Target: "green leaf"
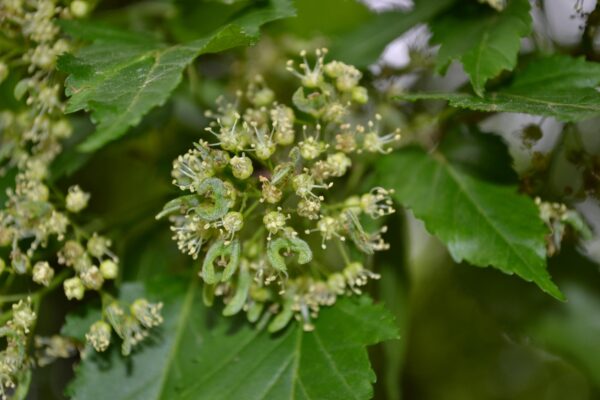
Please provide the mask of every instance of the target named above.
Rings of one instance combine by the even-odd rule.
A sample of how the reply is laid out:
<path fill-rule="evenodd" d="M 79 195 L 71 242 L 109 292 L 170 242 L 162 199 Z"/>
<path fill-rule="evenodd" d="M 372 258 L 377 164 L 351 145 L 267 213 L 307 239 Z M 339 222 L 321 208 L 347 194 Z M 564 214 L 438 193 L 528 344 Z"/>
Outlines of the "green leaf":
<path fill-rule="evenodd" d="M 507 87 L 481 97 L 460 93 L 421 93 L 402 95 L 402 99 L 412 101 L 423 99 L 446 100 L 454 107 L 491 112 L 515 112 L 554 117 L 565 122 L 574 122 L 590 118 L 600 114 L 600 94 L 595 88 L 600 82 L 600 64 L 566 56 L 553 56 L 532 61 L 523 71 L 517 74 L 512 83 Z"/>
<path fill-rule="evenodd" d="M 563 299 L 563 295 L 551 279 L 546 268 L 545 236 L 547 231 L 539 216 L 539 211 L 532 200 L 516 193 L 515 187 L 491 184 L 468 175 L 449 164 L 446 160 L 435 158 L 416 148 L 408 148 L 382 159 L 378 166 L 381 184 L 395 190 L 394 196 L 399 203 L 413 210 L 416 217 L 424 221 L 428 230 L 443 241 L 456 261 L 464 260 L 481 267 L 493 266 L 508 274 L 516 274 L 527 281 L 533 281 L 545 292 L 559 299 Z M 404 171 L 401 175 L 392 171 Z"/>
<path fill-rule="evenodd" d="M 358 28 L 348 32 L 335 41 L 331 50 L 332 58 L 337 59 L 356 66 L 360 68 L 364 68 L 377 61 L 385 48 L 388 44 L 416 25 L 427 21 L 449 8 L 456 0 L 416 0 L 413 8 L 410 12 L 394 11 L 386 12 L 376 15 L 368 21 L 362 24 Z"/>
<path fill-rule="evenodd" d="M 498 92 L 487 95 L 483 98 L 461 93 L 425 93 L 402 96 L 402 99 L 411 101 L 424 99 L 437 100 L 447 100 L 451 106 L 455 107 L 487 112 L 513 112 L 554 117 L 565 122 L 575 122 L 591 118 L 600 114 L 600 95 L 593 90 L 576 89 L 569 91 L 555 91 L 531 93 L 522 93 Z"/>
<path fill-rule="evenodd" d="M 91 45 L 80 50 L 76 56 L 68 55 L 59 58 L 59 69 L 70 74 L 66 81 L 66 92 L 69 97 L 67 113 L 82 110 L 91 111 L 93 123 L 97 124 L 97 130 L 79 146 L 82 151 L 93 151 L 125 134 L 129 128 L 138 124 L 143 116 L 151 109 L 164 103 L 180 82 L 184 68 L 201 54 L 219 52 L 233 47 L 252 44 L 257 40 L 260 25 L 274 20 L 295 15 L 290 0 L 273 0 L 265 6 L 254 6 L 241 16 L 210 35 L 188 43 L 172 46 L 167 46 L 146 35 L 134 34 L 100 26 L 73 22 L 63 23 L 63 29 L 74 37 L 93 41 Z"/>
<path fill-rule="evenodd" d="M 518 52 L 520 48 L 520 39 L 531 32 L 532 25 L 529 0 L 511 0 L 507 7 L 500 13 L 483 6 L 476 7 L 476 12 L 472 12 L 471 7 L 461 4 L 457 13 L 448 16 L 432 24 L 431 28 L 433 32 L 432 42 L 441 44 L 437 59 L 438 70 L 444 70 L 452 60 L 456 59 L 461 61 L 474 89 L 479 96 L 483 95 L 486 81 L 495 77 L 505 70 L 512 70 L 516 65 Z"/>
<path fill-rule="evenodd" d="M 479 178 L 497 183 L 514 183 L 518 181 L 518 177 L 512 167 L 513 161 L 509 153 L 508 148 L 501 137 L 480 132 L 473 126 L 459 125 L 448 129 L 438 149 L 450 163 L 461 167 Z"/>
<path fill-rule="evenodd" d="M 565 55 L 554 54 L 550 56 L 539 58 L 534 60 L 524 69 L 516 75 L 511 86 L 511 90 L 526 92 L 531 90 L 537 91 L 543 88 L 547 90 L 565 90 L 593 88 L 600 84 L 600 63 L 586 61 L 584 57 L 575 58 Z"/>
<path fill-rule="evenodd" d="M 127 359 L 123 359 L 113 347 L 107 355 L 92 355 L 81 362 L 76 372 L 76 377 L 70 388 L 73 399 L 109 398 L 113 400 L 192 399 L 220 399 L 367 399 L 372 397 L 372 386 L 376 376 L 370 368 L 366 346 L 399 337 L 393 318 L 381 305 L 375 305 L 366 297 L 356 299 L 342 298 L 332 307 L 322 309 L 314 332 L 303 332 L 298 323 L 294 323 L 280 334 L 272 335 L 238 319 L 220 317 L 217 310 L 206 309 L 202 303 L 198 279 L 189 280 L 186 287 L 182 281 L 162 280 L 148 286 L 149 294 L 159 294 L 164 301 L 163 313 L 165 320 L 155 337 L 150 338 L 142 348 Z"/>

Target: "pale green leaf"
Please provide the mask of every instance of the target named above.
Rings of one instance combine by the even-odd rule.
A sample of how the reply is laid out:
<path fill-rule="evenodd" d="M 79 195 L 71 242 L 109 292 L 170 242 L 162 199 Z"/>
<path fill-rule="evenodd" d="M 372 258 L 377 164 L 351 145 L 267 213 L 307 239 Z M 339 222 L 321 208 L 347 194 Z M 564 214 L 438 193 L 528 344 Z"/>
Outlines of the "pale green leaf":
<path fill-rule="evenodd" d="M 97 126 L 96 131 L 80 145 L 80 150 L 92 151 L 121 136 L 131 127 L 136 125 L 149 110 L 164 103 L 180 82 L 184 68 L 201 54 L 218 52 L 237 46 L 252 44 L 257 40 L 259 27 L 266 22 L 294 15 L 294 10 L 289 0 L 273 0 L 262 6 L 254 6 L 240 17 L 208 36 L 185 44 L 168 46 L 145 36 L 92 25 L 88 27 L 83 23 L 64 23 L 62 28 L 74 36 L 94 42 L 80 50 L 76 57 L 69 55 L 61 57 L 58 68 L 70 74 L 66 81 L 66 92 L 69 97 L 67 112 L 83 110 L 90 111 L 92 120 Z"/>
<path fill-rule="evenodd" d="M 474 265 L 483 267 L 492 266 L 508 274 L 515 274 L 528 281 L 532 281 L 548 294 L 563 300 L 563 295 L 551 279 L 546 268 L 546 258 L 545 237 L 547 230 L 540 218 L 537 207 L 530 198 L 517 194 L 515 187 L 496 185 L 475 178 L 450 165 L 446 160 L 434 157 L 417 148 L 407 148 L 382 159 L 378 166 L 381 184 L 395 190 L 394 197 L 401 204 L 411 209 L 417 218 L 422 219 L 431 233 L 439 237 L 447 246 L 454 259 L 458 261 L 465 260 Z"/>
<path fill-rule="evenodd" d="M 260 330 L 242 320 L 222 317 L 216 310 L 207 309 L 202 303 L 198 278 L 184 283 L 164 280 L 148 286 L 149 293 L 159 294 L 165 303 L 163 310 L 165 322 L 145 344 L 127 359 L 122 358 L 114 348 L 105 357 L 93 355 L 81 362 L 70 390 L 73 399 L 108 398 L 112 400 L 127 399 L 151 400 L 156 399 L 200 400 L 255 399 L 368 399 L 372 397 L 372 386 L 375 376 L 369 364 L 366 346 L 397 337 L 397 330 L 391 314 L 365 297 L 357 299 L 341 298 L 335 306 L 322 309 L 313 332 L 304 332 L 295 321 L 279 334 L 271 335 L 264 329 Z"/>
<path fill-rule="evenodd" d="M 489 112 L 515 112 L 554 117 L 565 122 L 579 121 L 596 116 L 600 113 L 600 94 L 595 87 L 600 84 L 600 64 L 566 56 L 553 56 L 535 60 L 520 72 L 516 74 L 512 83 L 507 87 L 480 97 L 462 93 L 419 93 L 403 95 L 402 99 L 412 101 L 422 99 L 447 100 L 451 106 Z"/>
<path fill-rule="evenodd" d="M 437 59 L 438 68 L 443 71 L 451 60 L 460 60 L 467 74 L 476 93 L 481 96 L 484 92 L 487 80 L 495 77 L 505 70 L 511 70 L 516 66 L 518 53 L 520 48 L 520 39 L 531 32 L 532 25 L 529 0 L 511 0 L 506 8 L 501 12 L 481 7 L 475 12 L 471 12 L 470 6 L 461 5 L 456 14 L 452 14 L 430 25 L 433 32 L 432 42 L 441 44 Z"/>

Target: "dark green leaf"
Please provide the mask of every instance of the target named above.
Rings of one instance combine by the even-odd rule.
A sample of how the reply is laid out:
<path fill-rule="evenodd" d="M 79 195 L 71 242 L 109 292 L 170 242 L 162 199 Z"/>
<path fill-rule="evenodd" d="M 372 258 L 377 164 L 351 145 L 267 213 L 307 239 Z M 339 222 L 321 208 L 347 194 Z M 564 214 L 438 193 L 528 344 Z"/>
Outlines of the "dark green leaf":
<path fill-rule="evenodd" d="M 513 183 L 517 182 L 517 175 L 512 167 L 513 161 L 509 153 L 506 145 L 500 136 L 483 133 L 472 127 L 461 125 L 449 130 L 444 136 L 439 148 L 440 152 L 453 164 L 465 168 L 470 173 L 483 179 L 493 181 L 497 183 Z"/>
<path fill-rule="evenodd" d="M 189 280 L 186 285 L 164 279 L 148 287 L 149 293 L 159 293 L 165 304 L 163 311 L 166 320 L 155 337 L 128 359 L 123 359 L 114 348 L 105 356 L 91 355 L 77 369 L 77 375 L 70 389 L 74 399 L 109 398 L 113 400 L 124 399 L 192 399 L 196 400 L 205 399 L 367 399 L 372 397 L 371 385 L 375 377 L 369 365 L 366 346 L 397 337 L 397 329 L 390 314 L 367 298 L 353 299 L 342 298 L 334 307 L 322 309 L 314 332 L 304 333 L 296 322 L 279 335 L 271 335 L 240 320 L 220 317 L 216 310 L 206 309 L 202 304 L 198 279 Z"/>
<path fill-rule="evenodd" d="M 441 44 L 437 59 L 438 68 L 442 70 L 446 68 L 450 61 L 455 59 L 460 60 L 469 77 L 475 91 L 478 95 L 483 96 L 486 81 L 495 77 L 504 70 L 512 70 L 516 65 L 521 38 L 529 34 L 532 26 L 529 0 L 511 0 L 506 8 L 501 12 L 497 12 L 487 7 L 481 6 L 473 13 L 469 5 L 460 4 L 456 14 L 452 14 L 430 25 L 433 32 L 432 42 Z"/>
<path fill-rule="evenodd" d="M 403 95 L 402 99 L 413 101 L 421 99 L 434 99 L 447 100 L 451 106 L 489 112 L 515 112 L 550 116 L 566 122 L 583 120 L 600 114 L 600 94 L 595 88 L 600 82 L 600 64 L 565 56 L 553 56 L 532 61 L 523 71 L 516 74 L 512 84 L 505 88 L 481 97 L 460 93 L 420 93 Z"/>
<path fill-rule="evenodd" d="M 250 11 L 206 37 L 181 45 L 167 46 L 143 35 L 129 33 L 103 27 L 72 22 L 62 26 L 66 31 L 76 37 L 94 41 L 91 45 L 78 52 L 77 57 L 66 55 L 59 60 L 59 69 L 70 74 L 66 81 L 66 93 L 70 98 L 66 112 L 73 112 L 81 110 L 91 111 L 93 120 L 97 125 L 97 131 L 79 146 L 83 151 L 92 151 L 121 136 L 132 126 L 136 126 L 149 110 L 164 103 L 181 80 L 183 69 L 201 54 L 219 52 L 233 47 L 255 43 L 260 25 L 270 21 L 294 15 L 294 10 L 289 0 L 273 0 L 265 6 L 252 7 Z"/>
<path fill-rule="evenodd" d="M 563 299 L 563 295 L 551 280 L 546 268 L 545 227 L 539 216 L 539 211 L 531 199 L 517 194 L 514 187 L 495 185 L 472 177 L 451 166 L 446 160 L 435 158 L 416 148 L 408 148 L 382 159 L 378 167 L 381 183 L 395 190 L 395 199 L 401 204 L 412 209 L 416 217 L 424 220 L 428 230 L 444 241 L 455 261 L 465 260 L 480 267 L 493 266 L 509 274 L 516 274 L 525 280 L 535 282 L 542 290 L 559 299 Z M 392 171 L 405 171 L 399 175 Z"/>

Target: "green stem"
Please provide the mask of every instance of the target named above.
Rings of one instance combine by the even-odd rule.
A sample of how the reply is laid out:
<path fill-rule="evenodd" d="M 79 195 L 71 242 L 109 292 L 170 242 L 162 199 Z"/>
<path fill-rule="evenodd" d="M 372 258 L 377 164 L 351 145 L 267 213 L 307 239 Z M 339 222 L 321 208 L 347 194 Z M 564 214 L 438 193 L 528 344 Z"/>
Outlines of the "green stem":
<path fill-rule="evenodd" d="M 244 211 L 243 216 L 245 220 L 251 212 L 259 205 L 260 205 L 260 201 L 256 201 Z"/>
<path fill-rule="evenodd" d="M 346 264 L 350 264 L 351 261 L 350 260 L 346 250 L 343 245 L 341 240 L 335 240 L 337 247 L 343 259 Z"/>
<path fill-rule="evenodd" d="M 7 302 L 21 300 L 30 297 L 34 305 L 34 309 L 36 313 L 39 308 L 41 298 L 49 292 L 53 290 L 63 282 L 70 273 L 70 270 L 65 269 L 53 279 L 47 287 L 44 287 L 36 292 L 32 293 L 21 293 L 17 294 L 0 296 L 0 304 Z M 12 316 L 12 309 L 0 314 L 0 325 L 6 323 Z"/>

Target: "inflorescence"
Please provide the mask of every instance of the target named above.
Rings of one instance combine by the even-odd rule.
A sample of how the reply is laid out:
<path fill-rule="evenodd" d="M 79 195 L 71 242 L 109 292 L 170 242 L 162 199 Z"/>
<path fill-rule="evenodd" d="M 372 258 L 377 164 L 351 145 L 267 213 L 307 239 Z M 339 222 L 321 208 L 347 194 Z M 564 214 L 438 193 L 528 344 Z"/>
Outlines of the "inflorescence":
<path fill-rule="evenodd" d="M 78 186 L 72 186 L 64 196 L 48 183 L 50 165 L 62 151 L 61 141 L 71 136 L 73 128 L 64 116 L 65 105 L 62 96 L 62 81 L 56 72 L 56 63 L 59 56 L 70 49 L 70 42 L 61 35 L 57 20 L 82 17 L 90 11 L 89 3 L 79 0 L 71 1 L 65 6 L 54 0 L 11 0 L 0 2 L 0 28 L 7 39 L 15 43 L 14 49 L 0 54 L 0 83 L 12 73 L 23 78 L 15 85 L 15 99 L 23 102 L 23 108 L 0 111 L 0 175 L 15 171 L 15 186 L 7 190 L 7 200 L 0 212 L 0 248 L 8 248 L 8 261 L 0 257 L 0 273 L 27 276 L 43 290 L 62 285 L 66 297 L 71 300 L 81 300 L 87 291 L 100 291 L 106 281 L 115 279 L 119 273 L 118 260 L 110 248 L 112 241 L 95 233 L 89 235 L 75 224 L 76 215 L 86 208 L 91 196 Z M 6 390 L 10 390 L 30 367 L 26 351 L 31 327 L 36 318 L 29 301 L 15 303 L 5 314 L 13 317 L 0 328 L 0 336 L 6 338 L 7 345 L 0 352 L 0 398 L 6 397 Z M 135 324 L 115 319 L 112 328 L 130 346 L 135 344 L 123 330 L 125 325 L 130 326 Z M 68 354 L 58 350 L 57 344 L 60 340 L 39 338 L 38 342 L 43 346 L 54 345 L 52 354 Z M 143 331 L 150 327 L 138 318 L 131 317 L 139 324 L 132 330 Z M 60 264 L 65 267 L 61 273 L 55 273 Z M 32 302 L 37 302 L 41 297 L 32 295 Z M 57 253 L 51 253 L 50 248 L 61 248 Z M 159 306 L 147 305 L 155 310 L 160 310 Z M 100 350 L 106 346 L 93 346 Z M 94 339 L 93 328 L 89 335 Z"/>
<path fill-rule="evenodd" d="M 252 323 L 263 316 L 274 315 L 269 324 L 269 331 L 281 330 L 294 318 L 301 320 L 304 330 L 311 330 L 320 307 L 334 305 L 337 297 L 346 294 L 359 294 L 368 281 L 380 277 L 365 267 L 364 256 L 389 248 L 382 237 L 386 227 L 368 231 L 364 226 L 365 218 L 378 219 L 394 212 L 389 190 L 377 187 L 361 195 L 346 192 L 352 189 L 345 179 L 364 153 L 387 154 L 400 137 L 398 131 L 382 135 L 380 115 L 362 125 L 353 123 L 359 115 L 357 109 L 368 101 L 367 89 L 359 85 L 362 73 L 354 67 L 338 61 L 325 62 L 326 49 L 318 49 L 315 63 L 311 65 L 302 51 L 299 66 L 291 60 L 286 67 L 302 84 L 291 97 L 294 108 L 276 101 L 276 95 L 261 76 L 256 76 L 244 92 L 238 92 L 233 103 L 221 98 L 217 99 L 217 110 L 205 113 L 212 121 L 206 129 L 210 139 L 199 141 L 185 154 L 178 157 L 173 164 L 173 185 L 189 193 L 168 202 L 157 218 L 169 216 L 174 237 L 180 250 L 194 258 L 203 257 L 199 275 L 204 281 L 204 300 L 209 306 L 217 295 L 225 302 L 224 315 L 232 315 L 244 310 Z"/>

